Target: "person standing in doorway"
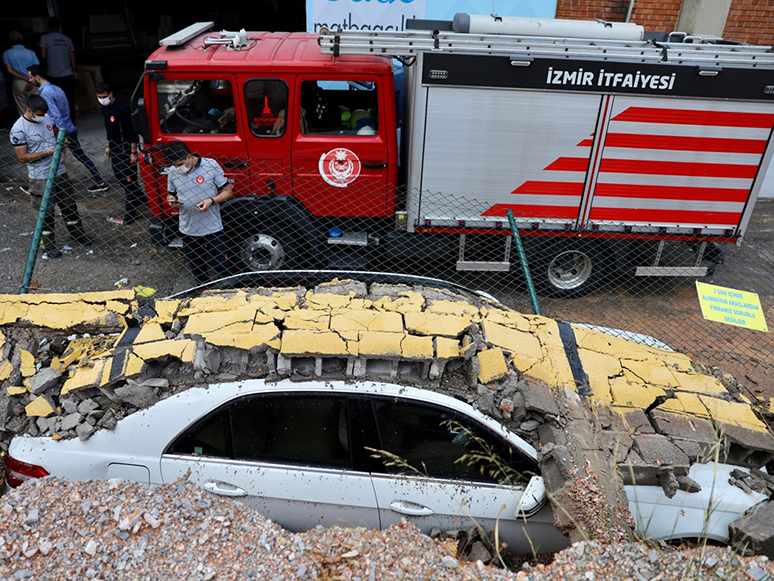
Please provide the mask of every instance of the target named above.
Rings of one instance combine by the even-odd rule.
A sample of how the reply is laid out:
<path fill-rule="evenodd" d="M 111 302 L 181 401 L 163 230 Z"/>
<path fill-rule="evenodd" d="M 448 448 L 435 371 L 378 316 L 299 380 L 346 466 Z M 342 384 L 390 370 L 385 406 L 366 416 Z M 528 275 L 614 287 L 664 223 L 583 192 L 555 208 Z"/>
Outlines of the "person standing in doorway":
<path fill-rule="evenodd" d="M 189 262 L 196 284 L 201 285 L 208 282 L 208 264 L 212 265 L 220 278 L 231 275 L 227 253 L 227 244 L 220 213 L 220 205 L 232 197 L 232 188 L 221 167 L 216 160 L 199 156 L 191 153 L 189 147 L 182 141 L 172 141 L 164 148 L 164 154 L 167 161 L 172 164 L 168 176 L 168 190 L 167 201 L 171 206 L 179 208 L 179 228 L 183 242 L 183 250 Z"/>
<path fill-rule="evenodd" d="M 38 58 L 34 51 L 24 47 L 22 34 L 17 31 L 11 31 L 8 36 L 12 47 L 3 53 L 3 61 L 7 72 L 12 81 L 12 93 L 20 116 L 24 115 L 27 109 L 27 99 L 31 94 L 38 95 L 38 89 L 29 81 L 27 71 L 28 67 L 39 64 Z"/>
<path fill-rule="evenodd" d="M 107 138 L 105 156 L 110 159 L 113 172 L 116 178 L 125 189 L 125 212 L 123 217 L 112 217 L 107 219 L 112 223 L 120 225 L 128 225 L 136 221 L 138 211 L 145 201 L 145 196 L 137 176 L 136 164 L 138 157 L 138 139 L 132 124 L 130 108 L 122 102 L 115 98 L 111 89 L 106 83 L 98 83 L 96 87 L 96 96 L 102 108 Z"/>
<path fill-rule="evenodd" d="M 74 46 L 71 39 L 60 32 L 61 23 L 58 17 L 50 17 L 49 22 L 49 33 L 43 35 L 40 40 L 41 57 L 46 61 L 48 80 L 65 91 L 69 105 L 71 118 L 75 118 L 75 82 L 77 78 L 77 71 Z"/>
<path fill-rule="evenodd" d="M 40 65 L 35 65 L 28 68 L 29 79 L 39 90 L 41 95 L 48 105 L 49 114 L 58 128 L 66 132 L 69 148 L 78 161 L 88 169 L 94 181 L 94 184 L 87 189 L 91 193 L 107 190 L 107 184 L 93 162 L 83 150 L 78 139 L 78 130 L 71 120 L 69 108 L 66 96 L 62 89 L 48 81 Z"/>
<path fill-rule="evenodd" d="M 47 114 L 48 106 L 45 100 L 36 94 L 28 97 L 28 107 L 25 112 L 14 124 L 9 135 L 18 161 L 27 165 L 32 206 L 37 213 L 40 209 L 41 203 L 56 146 L 56 133 L 53 121 Z M 84 245 L 91 245 L 92 241 L 85 233 L 75 200 L 73 187 L 67 175 L 63 157 L 58 166 L 44 220 L 40 245 L 50 259 L 61 257 L 62 253 L 55 244 L 55 205 L 59 206 L 61 213 L 71 237 L 77 242 Z"/>

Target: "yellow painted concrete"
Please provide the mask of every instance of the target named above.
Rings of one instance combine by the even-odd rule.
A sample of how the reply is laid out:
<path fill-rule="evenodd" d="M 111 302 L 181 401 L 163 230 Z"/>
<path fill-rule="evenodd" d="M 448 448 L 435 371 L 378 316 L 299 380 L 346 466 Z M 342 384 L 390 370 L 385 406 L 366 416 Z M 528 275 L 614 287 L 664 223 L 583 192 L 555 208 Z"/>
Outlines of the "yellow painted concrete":
<path fill-rule="evenodd" d="M 160 324 L 156 323 L 148 322 L 143 324 L 138 334 L 133 343 L 134 345 L 155 341 L 165 340 L 166 336 Z"/>
<path fill-rule="evenodd" d="M 468 301 L 457 301 L 436 299 L 429 301 L 425 311 L 441 314 L 453 315 L 458 317 L 469 316 L 476 318 L 479 316 L 479 311 L 478 306 Z"/>
<path fill-rule="evenodd" d="M 176 314 L 181 304 L 181 300 L 157 300 L 154 304 L 154 309 L 157 315 L 150 320 L 160 324 L 168 324 L 173 322 Z"/>
<path fill-rule="evenodd" d="M 694 372 L 690 373 L 675 372 L 675 376 L 681 389 L 697 393 L 716 394 L 724 394 L 728 391 L 719 380 L 713 377 Z"/>
<path fill-rule="evenodd" d="M 16 323 L 18 321 L 26 318 L 29 307 L 27 304 L 11 299 L 17 295 L 3 295 L 0 299 L 0 325 L 4 325 Z"/>
<path fill-rule="evenodd" d="M 187 335 L 197 334 L 202 335 L 220 330 L 228 330 L 234 332 L 249 332 L 252 328 L 257 312 L 255 305 L 248 305 L 248 306 L 230 311 L 205 312 L 194 314 L 189 317 L 183 331 Z"/>
<path fill-rule="evenodd" d="M 500 347 L 506 351 L 511 353 L 514 366 L 519 371 L 524 372 L 542 360 L 543 355 L 542 348 L 539 341 L 533 334 L 524 332 L 484 320 L 483 325 L 485 338 L 492 345 Z"/>
<path fill-rule="evenodd" d="M 444 337 L 439 337 L 435 338 L 435 346 L 436 344 L 435 353 L 436 357 L 440 359 L 447 359 L 460 357 L 460 344 L 457 340 Z"/>
<path fill-rule="evenodd" d="M 422 336 L 406 335 L 401 343 L 402 357 L 409 359 L 428 359 L 432 358 L 434 354 L 433 343 L 433 338 L 428 336 Z"/>
<path fill-rule="evenodd" d="M 359 341 L 359 351 L 361 355 L 368 356 L 398 357 L 402 356 L 402 349 L 401 345 L 405 335 L 404 333 L 382 332 L 369 331 L 367 332 L 360 332 Z"/>
<path fill-rule="evenodd" d="M 479 352 L 477 356 L 480 365 L 479 370 L 478 378 L 481 383 L 486 384 L 503 379 L 510 374 L 502 349 L 496 347 L 489 349 L 485 349 Z"/>
<path fill-rule="evenodd" d="M 338 331 L 348 330 L 367 331 L 381 331 L 402 333 L 404 328 L 403 325 L 403 318 L 399 313 L 370 310 L 350 309 L 334 309 L 331 314 L 330 325 L 330 329 Z"/>
<path fill-rule="evenodd" d="M 28 393 L 28 388 L 21 386 L 10 386 L 6 388 L 7 393 L 9 396 L 22 395 Z"/>
<path fill-rule="evenodd" d="M 175 357 L 184 362 L 189 362 L 193 361 L 195 350 L 195 341 L 187 339 L 179 340 L 173 339 L 138 345 L 133 348 L 133 353 L 145 361 L 149 361 L 169 356 Z"/>
<path fill-rule="evenodd" d="M 70 296 L 78 296 L 81 300 L 92 303 L 96 303 L 112 301 L 130 301 L 134 299 L 135 295 L 134 291 L 130 289 L 121 290 L 98 292 L 83 292 L 76 295 L 68 295 Z"/>
<path fill-rule="evenodd" d="M 130 307 L 129 302 L 110 301 L 106 301 L 106 310 L 114 312 L 120 314 L 125 314 L 129 311 Z"/>
<path fill-rule="evenodd" d="M 10 361 L 4 360 L 0 365 L 0 381 L 4 381 L 10 377 L 13 370 L 13 366 Z"/>
<path fill-rule="evenodd" d="M 25 407 L 26 414 L 30 417 L 48 417 L 54 414 L 55 410 L 51 405 L 47 399 L 42 396 L 39 396 Z"/>
<path fill-rule="evenodd" d="M 70 341 L 65 351 L 61 357 L 54 357 L 50 366 L 58 371 L 62 372 L 70 365 L 74 363 L 79 363 L 83 357 L 87 357 L 96 358 L 108 351 L 106 346 L 116 343 L 112 338 L 94 337 L 87 338 L 78 338 Z"/>
<path fill-rule="evenodd" d="M 36 371 L 35 360 L 34 356 L 28 351 L 24 349 L 19 349 L 20 356 L 21 360 L 20 370 L 22 377 L 29 377 L 35 374 Z"/>
<path fill-rule="evenodd" d="M 532 319 L 532 325 L 538 329 L 537 333 L 541 345 L 542 353 L 542 359 L 540 363 L 530 369 L 527 373 L 536 378 L 541 379 L 553 386 L 568 386 L 575 387 L 575 381 L 564 347 L 556 321 L 542 317 Z"/>
<path fill-rule="evenodd" d="M 313 309 L 341 309 L 346 307 L 350 304 L 351 300 L 355 293 L 351 292 L 347 295 L 342 295 L 326 293 L 316 293 L 309 291 L 304 298 L 305 307 Z"/>
<path fill-rule="evenodd" d="M 374 307 L 380 310 L 392 311 L 402 313 L 417 312 L 421 312 L 425 305 L 425 300 L 420 292 L 411 292 L 401 293 L 402 296 L 394 300 L 388 296 L 382 297 L 373 303 Z"/>
<path fill-rule="evenodd" d="M 49 304 L 30 305 L 27 314 L 22 318 L 34 325 L 60 330 L 68 330 L 75 326 L 84 324 L 98 326 L 106 324 L 108 317 L 118 315 L 107 309 L 104 305 L 80 302 L 73 302 L 60 304 L 53 310 Z"/>
<path fill-rule="evenodd" d="M 293 356 L 302 355 L 345 356 L 349 355 L 347 344 L 343 338 L 336 333 L 329 331 L 318 331 L 303 329 L 296 330 L 287 330 L 283 332 L 280 352 L 284 355 Z"/>
<path fill-rule="evenodd" d="M 725 424 L 736 425 L 753 431 L 769 433 L 767 427 L 755 415 L 753 411 L 747 404 L 732 402 L 701 395 L 700 398 L 709 411 L 712 419 L 718 422 Z"/>
<path fill-rule="evenodd" d="M 609 383 L 609 379 L 622 374 L 622 370 L 620 362 L 618 358 L 612 355 L 600 353 L 579 348 L 578 352 L 583 368 L 589 379 L 589 385 L 593 398 L 601 402 L 609 405 L 612 401 L 612 396 Z"/>
<path fill-rule="evenodd" d="M 329 312 L 324 310 L 294 310 L 286 313 L 284 323 L 287 329 L 292 330 L 312 330 L 323 331 L 330 329 L 330 321 L 331 317 Z"/>
<path fill-rule="evenodd" d="M 95 359 L 89 361 L 89 365 L 84 365 L 77 367 L 71 375 L 65 382 L 61 390 L 61 395 L 64 395 L 72 391 L 85 388 L 94 387 L 101 385 L 103 374 L 107 368 L 108 374 L 110 369 L 110 359 Z"/>
<path fill-rule="evenodd" d="M 671 388 L 679 387 L 680 384 L 673 374 L 672 369 L 666 366 L 662 360 L 655 357 L 644 360 L 639 360 L 621 359 L 621 365 L 623 368 L 625 377 L 633 382 L 643 382 L 650 385 L 656 385 Z"/>
<path fill-rule="evenodd" d="M 517 329 L 523 332 L 530 332 L 530 321 L 523 315 L 515 311 L 492 307 L 488 309 L 484 317 L 487 321 L 511 328 Z"/>
<path fill-rule="evenodd" d="M 655 401 L 658 396 L 666 396 L 665 391 L 661 387 L 645 385 L 641 383 L 632 382 L 623 377 L 617 377 L 610 380 L 610 387 L 613 400 L 616 404 L 643 409 L 648 407 Z"/>
<path fill-rule="evenodd" d="M 262 325 L 255 325 L 251 331 L 245 332 L 234 332 L 227 330 L 223 330 L 210 333 L 204 335 L 205 341 L 213 345 L 229 347 L 234 347 L 239 349 L 248 350 L 259 347 L 266 346 L 279 350 L 281 344 L 280 337 L 280 330 L 273 324 L 264 324 Z"/>
<path fill-rule="evenodd" d="M 471 315 L 458 316 L 438 314 L 430 312 L 409 312 L 404 314 L 405 326 L 407 331 L 417 333 L 423 335 L 431 335 L 451 337 L 455 338 L 462 334 L 471 324 Z"/>

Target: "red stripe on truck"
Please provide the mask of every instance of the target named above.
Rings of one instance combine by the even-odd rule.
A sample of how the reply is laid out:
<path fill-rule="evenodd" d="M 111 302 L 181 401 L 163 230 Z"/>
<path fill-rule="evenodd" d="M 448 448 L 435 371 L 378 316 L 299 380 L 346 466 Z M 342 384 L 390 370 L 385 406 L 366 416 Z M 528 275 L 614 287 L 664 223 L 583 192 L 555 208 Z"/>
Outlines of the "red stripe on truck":
<path fill-rule="evenodd" d="M 690 200 L 733 202 L 746 202 L 749 193 L 749 189 L 717 188 L 683 187 L 630 184 L 619 184 L 597 183 L 594 196 L 651 199 Z"/>
<path fill-rule="evenodd" d="M 517 194 L 557 195 L 581 196 L 583 192 L 583 182 L 532 181 L 527 181 L 510 193 Z"/>
<path fill-rule="evenodd" d="M 549 219 L 569 219 L 573 220 L 577 219 L 579 209 L 577 205 L 569 206 L 542 206 L 532 205 L 504 204 L 496 204 L 481 214 L 483 216 L 505 216 L 508 209 L 513 211 L 514 216 L 522 218 Z"/>
<path fill-rule="evenodd" d="M 620 222 L 628 224 L 670 224 L 698 226 L 710 225 L 735 228 L 738 224 L 741 217 L 741 212 L 709 212 L 687 211 L 666 209 L 662 210 L 656 209 L 629 209 L 592 207 L 589 218 L 593 221 L 605 221 Z"/>
<path fill-rule="evenodd" d="M 756 154 L 762 154 L 766 146 L 766 140 L 714 138 L 704 137 L 683 137 L 673 136 L 608 133 L 605 142 L 606 147 L 679 151 L 714 152 Z"/>
<path fill-rule="evenodd" d="M 614 173 L 669 176 L 673 175 L 703 177 L 738 178 L 745 178 L 752 179 L 757 175 L 758 165 L 725 164 L 682 162 L 613 159 L 607 158 L 602 160 L 600 167 L 600 173 Z"/>
<path fill-rule="evenodd" d="M 724 127 L 757 128 L 770 129 L 774 123 L 774 114 L 719 111 L 704 111 L 677 109 L 659 108 L 630 107 L 612 119 L 613 121 L 651 123 L 659 123 L 685 125 L 694 125 Z"/>

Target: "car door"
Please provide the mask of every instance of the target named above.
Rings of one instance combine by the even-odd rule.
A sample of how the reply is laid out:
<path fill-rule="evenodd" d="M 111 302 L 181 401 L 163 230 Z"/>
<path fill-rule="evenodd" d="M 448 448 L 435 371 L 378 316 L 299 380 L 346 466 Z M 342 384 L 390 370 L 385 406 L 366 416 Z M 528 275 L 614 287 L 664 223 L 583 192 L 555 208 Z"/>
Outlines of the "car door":
<path fill-rule="evenodd" d="M 427 534 L 435 526 L 442 530 L 467 529 L 477 526 L 490 533 L 497 531 L 500 540 L 507 542 L 509 551 L 522 554 L 552 551 L 567 545 L 567 540 L 554 527 L 550 506 L 547 502 L 540 511 L 526 518 L 517 516 L 519 501 L 530 478 L 537 470 L 537 465 L 531 458 L 461 414 L 438 405 L 395 398 L 373 398 L 371 402 L 377 429 L 380 449 L 375 454 L 371 468 L 382 527 L 386 528 L 406 518 Z"/>
<path fill-rule="evenodd" d="M 290 530 L 302 531 L 320 525 L 360 526 L 378 528 L 379 523 L 375 497 L 369 474 L 352 470 L 347 398 L 313 393 L 272 393 L 242 397 L 217 410 L 192 426 L 174 441 L 162 456 L 161 469 L 165 483 L 181 477 L 191 470 L 190 478 L 215 495 L 239 499 Z"/>
<path fill-rule="evenodd" d="M 390 159 L 387 132 L 392 125 L 379 112 L 387 110 L 379 78 L 360 75 L 340 76 L 302 76 L 297 77 L 293 111 L 297 112 L 289 121 L 293 137 L 292 149 L 293 187 L 295 195 L 311 213 L 317 216 L 356 217 L 387 217 L 394 209 L 388 193 L 388 187 L 397 174 L 396 160 Z"/>

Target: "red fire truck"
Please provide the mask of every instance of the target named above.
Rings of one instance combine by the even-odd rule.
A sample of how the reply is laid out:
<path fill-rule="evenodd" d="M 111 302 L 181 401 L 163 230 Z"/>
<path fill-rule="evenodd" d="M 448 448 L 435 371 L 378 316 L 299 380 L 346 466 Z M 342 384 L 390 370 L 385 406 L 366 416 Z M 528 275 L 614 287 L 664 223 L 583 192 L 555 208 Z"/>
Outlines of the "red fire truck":
<path fill-rule="evenodd" d="M 703 276 L 723 259 L 722 244 L 741 242 L 772 153 L 771 134 L 774 123 L 774 55 L 769 49 L 676 33 L 643 39 L 640 26 L 586 22 L 576 35 L 565 21 L 558 37 L 543 25 L 538 36 L 514 19 L 458 15 L 453 22 L 417 22 L 409 32 L 323 31 L 319 34 L 252 32 L 209 34 L 212 23 L 196 24 L 164 40 L 148 60 L 132 101 L 134 120 L 143 141 L 141 171 L 153 217 L 150 234 L 161 243 L 176 229 L 174 210 L 165 203 L 166 169 L 161 145 L 183 139 L 192 150 L 219 160 L 233 184 L 235 197 L 221 209 L 234 256 L 246 271 L 309 266 L 364 268 L 381 259 L 448 258 L 460 270 L 515 270 L 507 210 L 513 211 L 537 285 L 546 293 L 562 296 L 586 293 L 613 270 L 641 276 Z M 665 262 L 667 246 L 685 242 L 690 262 L 676 265 Z M 403 63 L 402 91 L 396 91 L 396 58 Z"/>

